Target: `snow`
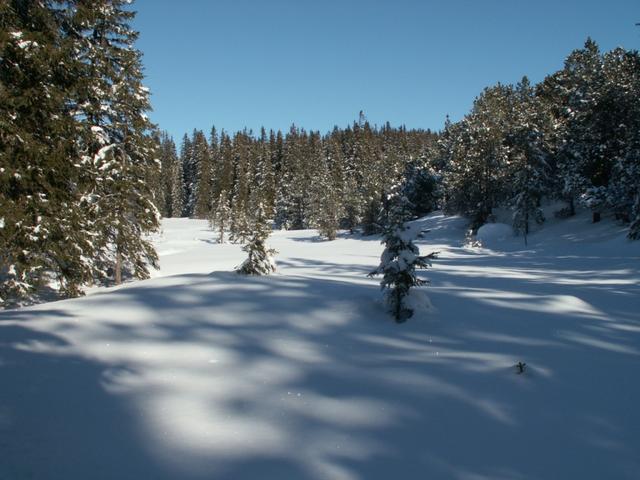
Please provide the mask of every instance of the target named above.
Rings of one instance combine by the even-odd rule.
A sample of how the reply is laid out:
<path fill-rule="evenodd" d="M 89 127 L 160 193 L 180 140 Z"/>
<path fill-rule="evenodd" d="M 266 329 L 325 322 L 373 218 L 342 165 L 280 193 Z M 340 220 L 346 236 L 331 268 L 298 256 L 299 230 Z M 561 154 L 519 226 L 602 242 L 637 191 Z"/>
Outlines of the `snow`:
<path fill-rule="evenodd" d="M 37 47 L 39 46 L 37 42 L 33 41 L 26 40 L 22 40 L 23 36 L 23 32 L 9 32 L 9 35 L 15 40 L 20 40 L 17 42 L 17 46 L 22 49 L 26 49 L 32 47 Z"/>
<path fill-rule="evenodd" d="M 27 49 L 33 47 L 38 47 L 39 45 L 37 42 L 33 41 L 24 40 L 17 43 L 18 47 L 22 49 Z"/>
<path fill-rule="evenodd" d="M 477 233 L 476 238 L 482 245 L 488 248 L 502 244 L 507 239 L 514 236 L 513 226 L 502 223 L 487 223 L 479 228 Z"/>
<path fill-rule="evenodd" d="M 640 243 L 624 240 L 625 230 L 606 220 L 592 226 L 588 213 L 562 222 L 553 222 L 531 235 L 526 248 L 521 237 L 496 238 L 491 248 L 465 248 L 466 221 L 435 214 L 411 225 L 430 232 L 417 242 L 422 254 L 441 251 L 431 270 L 418 272 L 432 284 L 410 296 L 420 310 L 401 326 L 385 313 L 378 281 L 365 276 L 377 265 L 382 248 L 379 237 L 340 236 L 335 242 L 320 241 L 317 231 L 274 232 L 267 243 L 278 251 L 278 273 L 267 277 L 238 276 L 232 270 L 246 258 L 238 245 L 220 244 L 204 220 L 166 219 L 156 240 L 162 268 L 151 280 L 91 292 L 90 296 L 0 313 L 0 478 L 95 479 L 252 479 L 256 478 L 361 480 L 397 478 L 508 479 L 572 478 L 589 479 L 636 479 L 640 470 L 640 425 L 638 369 L 640 353 Z M 517 362 L 527 363 L 523 375 L 516 374 Z"/>

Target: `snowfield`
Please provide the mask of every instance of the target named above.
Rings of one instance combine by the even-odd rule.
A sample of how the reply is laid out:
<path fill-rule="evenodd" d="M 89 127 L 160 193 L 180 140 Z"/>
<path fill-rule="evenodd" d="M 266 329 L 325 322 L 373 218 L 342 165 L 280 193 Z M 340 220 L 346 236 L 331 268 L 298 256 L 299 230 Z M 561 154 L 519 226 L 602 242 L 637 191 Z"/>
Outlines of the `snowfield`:
<path fill-rule="evenodd" d="M 332 242 L 321 241 L 315 231 L 274 232 L 268 243 L 277 250 L 278 273 L 269 277 L 242 277 L 231 271 L 246 257 L 238 245 L 218 245 L 204 220 L 166 219 L 156 243 L 163 268 L 150 280 L 94 291 L 86 297 L 0 313 L 0 480 L 43 479 L 77 480 L 120 479 L 328 479 L 345 480 L 398 479 L 640 479 L 640 243 L 625 240 L 626 229 L 605 221 L 592 226 L 587 215 L 552 223 L 530 236 L 527 248 L 521 238 L 487 233 L 484 247 L 464 247 L 465 221 L 434 214 L 418 222 L 429 231 L 418 243 L 422 254 L 441 252 L 432 269 L 420 274 L 432 281 L 415 316 L 399 326 L 384 312 L 377 280 L 365 275 L 376 267 L 383 248 L 378 237 L 342 237 Z M 516 362 L 526 362 L 524 374 L 517 374 Z"/>

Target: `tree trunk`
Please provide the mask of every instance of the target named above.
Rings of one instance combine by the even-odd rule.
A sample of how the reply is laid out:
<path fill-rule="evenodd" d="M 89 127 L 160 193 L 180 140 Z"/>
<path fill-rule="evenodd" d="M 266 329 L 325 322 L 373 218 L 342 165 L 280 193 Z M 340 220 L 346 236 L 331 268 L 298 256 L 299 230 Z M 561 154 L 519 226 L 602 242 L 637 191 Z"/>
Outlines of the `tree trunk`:
<path fill-rule="evenodd" d="M 116 253 L 115 272 L 114 271 L 115 283 L 116 285 L 120 285 L 122 282 L 122 257 L 119 248 Z"/>
<path fill-rule="evenodd" d="M 596 223 L 601 221 L 601 213 L 599 212 L 595 212 L 594 210 L 592 217 L 592 223 Z"/>

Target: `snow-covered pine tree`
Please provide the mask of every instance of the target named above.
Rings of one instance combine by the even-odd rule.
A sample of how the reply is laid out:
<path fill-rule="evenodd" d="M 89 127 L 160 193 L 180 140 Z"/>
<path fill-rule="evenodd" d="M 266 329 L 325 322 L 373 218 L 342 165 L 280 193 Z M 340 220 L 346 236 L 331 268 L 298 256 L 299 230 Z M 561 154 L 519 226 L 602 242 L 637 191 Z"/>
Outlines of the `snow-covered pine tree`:
<path fill-rule="evenodd" d="M 343 161 L 343 184 L 340 189 L 342 196 L 341 202 L 344 210 L 344 214 L 341 225 L 353 234 L 362 221 L 363 211 L 362 207 L 363 203 L 360 178 L 361 174 L 360 163 L 357 154 L 358 149 L 356 145 L 355 135 L 351 127 L 341 132 L 334 131 L 333 137 L 339 137 L 342 147 L 343 153 L 342 157 Z"/>
<path fill-rule="evenodd" d="M 167 201 L 167 206 L 170 217 L 181 217 L 184 209 L 184 188 L 182 163 L 178 157 L 175 144 L 170 138 L 165 146 L 165 154 L 167 157 L 169 171 L 168 172 Z"/>
<path fill-rule="evenodd" d="M 273 212 L 275 204 L 275 187 L 276 181 L 272 161 L 272 155 L 270 151 L 270 145 L 265 128 L 261 128 L 260 136 L 255 147 L 255 154 L 256 158 L 255 165 L 255 177 L 254 188 L 251 189 L 250 204 L 253 210 L 259 203 L 262 203 L 266 212 Z"/>
<path fill-rule="evenodd" d="M 68 21 L 66 12 L 56 9 L 52 2 L 28 2 L 13 0 L 0 2 L 0 304 L 14 302 L 51 280 L 58 280 L 58 289 L 65 295 L 79 295 L 81 285 L 92 278 L 94 249 L 90 225 L 80 201 L 82 193 L 80 185 L 84 176 L 76 141 L 79 123 L 72 117 L 70 96 L 79 83 L 79 65 L 75 57 L 77 41 L 64 33 L 63 25 Z"/>
<path fill-rule="evenodd" d="M 233 175 L 233 188 L 231 198 L 231 204 L 230 240 L 235 243 L 245 243 L 251 232 L 251 227 L 249 219 L 249 186 L 250 180 L 248 176 L 249 170 L 249 145 L 250 139 L 246 132 L 239 132 L 234 136 L 233 149 L 234 168 Z"/>
<path fill-rule="evenodd" d="M 421 257 L 418 247 L 413 243 L 418 233 L 410 226 L 406 224 L 410 214 L 410 205 L 408 199 L 395 191 L 389 199 L 391 206 L 389 210 L 389 221 L 383 236 L 384 249 L 379 266 L 369 274 L 369 276 L 382 275 L 381 285 L 389 311 L 398 323 L 402 323 L 413 315 L 413 310 L 408 301 L 410 289 L 427 284 L 428 282 L 416 276 L 416 268 L 426 269 L 431 266 L 431 260 L 436 258 L 437 251 Z"/>
<path fill-rule="evenodd" d="M 234 149 L 232 139 L 223 129 L 220 133 L 219 144 L 217 155 L 217 160 L 214 165 L 213 198 L 217 199 L 223 191 L 228 195 L 234 189 Z"/>
<path fill-rule="evenodd" d="M 638 193 L 633 207 L 631 224 L 629 229 L 628 238 L 635 240 L 640 240 L 640 193 Z"/>
<path fill-rule="evenodd" d="M 195 185 L 192 191 L 192 197 L 190 201 L 193 207 L 192 216 L 201 219 L 208 218 L 211 209 L 212 191 L 212 171 L 213 169 L 210 148 L 203 131 L 196 131 L 192 143 L 192 149 L 193 161 L 195 172 Z"/>
<path fill-rule="evenodd" d="M 439 204 L 442 193 L 441 188 L 441 178 L 435 167 L 435 160 L 439 154 L 437 146 L 435 143 L 427 146 L 419 157 L 406 162 L 403 176 L 404 178 L 404 183 L 403 193 L 412 205 L 412 214 L 416 217 L 420 217 L 428 214 L 437 209 Z"/>
<path fill-rule="evenodd" d="M 329 240 L 334 240 L 336 237 L 340 219 L 342 215 L 342 207 L 340 201 L 340 193 L 338 190 L 336 177 L 340 171 L 335 165 L 339 157 L 339 146 L 327 138 L 324 155 L 318 159 L 318 163 L 314 181 L 311 187 L 311 200 L 313 224 L 318 230 L 319 234 Z"/>
<path fill-rule="evenodd" d="M 231 242 L 236 243 L 244 244 L 251 235 L 251 229 L 252 229 L 250 220 L 247 215 L 245 207 L 242 203 L 234 203 L 231 209 L 231 219 L 229 228 L 230 238 Z"/>
<path fill-rule="evenodd" d="M 286 213 L 285 223 L 289 229 L 301 229 L 308 228 L 310 221 L 310 199 L 308 194 L 311 183 L 312 171 L 316 169 L 313 161 L 317 158 L 320 151 L 319 135 L 314 132 L 309 133 L 292 125 L 286 137 L 283 155 L 283 165 L 287 182 L 282 190 L 277 207 L 281 209 L 278 216 L 278 220 Z"/>
<path fill-rule="evenodd" d="M 510 183 L 512 191 L 513 225 L 515 232 L 523 234 L 525 245 L 530 231 L 531 221 L 541 225 L 545 219 L 539 204 L 549 182 L 548 177 L 549 168 L 546 159 L 547 155 L 545 151 L 542 123 L 545 117 L 540 105 L 535 102 L 534 90 L 525 76 L 515 89 L 514 116 L 514 121 L 506 138 L 506 142 L 510 150 L 510 164 L 515 171 Z"/>
<path fill-rule="evenodd" d="M 301 228 L 301 226 L 295 224 L 296 204 L 296 194 L 299 188 L 296 188 L 296 184 L 300 177 L 296 174 L 298 170 L 297 166 L 300 155 L 300 134 L 293 124 L 284 139 L 280 134 L 281 144 L 281 149 L 278 184 L 276 188 L 275 209 L 275 223 L 277 228 L 285 229 L 296 228 Z"/>
<path fill-rule="evenodd" d="M 166 132 L 160 132 L 157 139 L 158 145 L 158 153 L 160 164 L 160 169 L 155 170 L 158 172 L 157 187 L 158 191 L 154 193 L 156 201 L 156 205 L 163 217 L 172 217 L 171 187 L 172 151 L 173 142 Z"/>
<path fill-rule="evenodd" d="M 628 236 L 632 239 L 639 237 L 640 209 L 640 53 L 636 51 L 626 51 L 620 47 L 604 55 L 605 83 L 605 99 L 609 106 L 608 111 L 609 122 L 617 127 L 611 130 L 612 138 L 611 147 L 609 151 L 612 162 L 612 169 L 607 187 L 605 200 L 607 207 L 611 209 L 618 220 L 632 224 Z"/>
<path fill-rule="evenodd" d="M 238 273 L 249 275 L 268 275 L 276 271 L 276 267 L 274 257 L 276 250 L 266 247 L 266 241 L 270 234 L 271 230 L 263 205 L 259 204 L 253 221 L 251 237 L 248 244 L 243 247 L 243 250 L 248 253 L 248 257 L 237 270 Z"/>
<path fill-rule="evenodd" d="M 162 132 L 154 129 L 150 134 L 151 140 L 150 147 L 154 164 L 153 168 L 147 168 L 146 173 L 145 182 L 151 194 L 152 200 L 158 211 L 158 214 L 162 217 L 168 217 L 168 211 L 166 208 L 166 186 L 165 177 L 168 172 L 164 169 L 163 160 Z"/>
<path fill-rule="evenodd" d="M 472 112 L 457 124 L 448 124 L 441 142 L 443 155 L 446 155 L 446 168 L 444 173 L 445 195 L 444 207 L 447 213 L 463 214 L 470 218 L 472 229 L 476 230 L 488 220 L 494 208 L 504 201 L 508 183 L 506 163 L 507 153 L 504 143 L 505 134 L 512 121 L 510 117 L 512 113 L 513 88 L 499 84 L 485 89 L 475 101 Z"/>
<path fill-rule="evenodd" d="M 228 202 L 227 193 L 223 189 L 218 198 L 215 207 L 210 218 L 210 225 L 212 229 L 217 229 L 218 233 L 218 243 L 224 243 L 224 238 L 225 230 L 229 224 L 231 213 Z"/>
<path fill-rule="evenodd" d="M 150 110 L 149 91 L 143 84 L 141 54 L 134 45 L 138 35 L 129 25 L 136 13 L 129 9 L 132 2 L 128 0 L 75 1 L 73 23 L 74 33 L 81 36 L 81 43 L 76 53 L 83 66 L 81 73 L 83 82 L 77 90 L 77 118 L 86 126 L 84 138 L 85 163 L 92 177 L 85 196 L 87 209 L 92 218 L 96 242 L 101 252 L 97 261 L 106 267 L 99 273 L 104 274 L 111 270 L 116 283 L 121 282 L 123 269 L 140 278 L 148 277 L 148 266 L 157 266 L 157 255 L 146 235 L 159 228 L 159 213 L 153 202 L 152 193 L 145 181 L 149 176 L 149 169 L 156 168 L 154 160 L 154 145 L 150 133 L 152 125 L 144 112 Z"/>
<path fill-rule="evenodd" d="M 193 197 L 193 193 L 196 183 L 195 171 L 193 159 L 193 145 L 191 140 L 187 134 L 184 134 L 182 140 L 179 160 L 181 164 L 182 177 L 183 206 L 182 217 L 190 217 L 193 213 L 191 200 Z"/>
<path fill-rule="evenodd" d="M 569 211 L 574 212 L 574 203 L 580 199 L 584 205 L 592 209 L 594 222 L 599 220 L 601 209 L 604 205 L 601 201 L 601 187 L 605 187 L 608 182 L 611 168 L 610 149 L 612 139 L 611 130 L 618 127 L 610 123 L 609 115 L 612 106 L 603 101 L 604 72 L 602 55 L 596 43 L 589 38 L 585 43 L 584 48 L 573 51 L 566 59 L 564 69 L 558 73 L 556 82 L 561 93 L 560 100 L 565 107 L 562 118 L 562 136 L 558 154 L 558 164 L 563 186 L 562 194 L 569 204 Z"/>

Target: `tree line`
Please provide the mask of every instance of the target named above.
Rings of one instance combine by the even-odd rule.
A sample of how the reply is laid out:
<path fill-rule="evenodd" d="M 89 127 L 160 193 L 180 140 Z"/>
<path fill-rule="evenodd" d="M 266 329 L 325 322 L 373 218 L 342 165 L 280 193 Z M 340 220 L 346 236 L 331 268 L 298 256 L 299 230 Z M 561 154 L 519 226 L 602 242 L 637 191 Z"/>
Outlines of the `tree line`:
<path fill-rule="evenodd" d="M 227 232 L 232 240 L 245 241 L 258 205 L 262 204 L 275 228 L 294 229 L 318 228 L 323 236 L 333 240 L 338 229 L 363 229 L 366 234 L 381 231 L 381 218 L 389 192 L 412 170 L 421 171 L 428 168 L 430 153 L 437 145 L 437 135 L 428 131 L 394 128 L 387 124 L 380 128 L 370 125 L 362 113 L 358 121 L 343 129 L 336 128 L 326 135 L 292 126 L 287 133 L 264 129 L 256 136 L 247 130 L 231 134 L 213 128 L 208 137 L 200 129 L 183 137 L 179 155 L 174 141 L 165 134 L 159 138 L 161 172 L 154 188 L 161 213 L 165 216 L 184 216 L 210 220 L 223 235 Z M 436 206 L 432 199 L 414 198 L 427 214 Z M 430 193 L 420 191 L 425 197 Z"/>
<path fill-rule="evenodd" d="M 592 210 L 594 223 L 606 212 L 629 226 L 628 237 L 634 239 L 640 238 L 640 57 L 638 52 L 618 48 L 603 54 L 590 38 L 583 47 L 572 52 L 565 60 L 564 67 L 533 86 L 525 76 L 515 85 L 498 84 L 484 89 L 474 102 L 471 111 L 456 123 L 447 120 L 441 132 L 371 126 L 362 113 L 358 121 L 343 129 L 336 128 L 326 135 L 293 127 L 286 133 L 261 130 L 258 136 L 246 131 L 230 134 L 212 129 L 209 137 L 197 130 L 182 139 L 179 155 L 172 140 L 165 135 L 159 140 L 163 183 L 155 187 L 162 215 L 207 218 L 223 232 L 228 231 L 232 239 L 243 240 L 256 204 L 262 201 L 278 228 L 297 229 L 315 227 L 328 239 L 334 239 L 337 229 L 361 229 L 365 234 L 380 233 L 385 227 L 390 192 L 400 184 L 415 217 L 440 207 L 447 213 L 468 216 L 473 231 L 492 219 L 496 207 L 511 208 L 513 229 L 526 239 L 533 225 L 543 223 L 542 200 L 564 201 L 566 206 L 554 213 L 561 218 L 575 215 L 577 206 Z"/>

